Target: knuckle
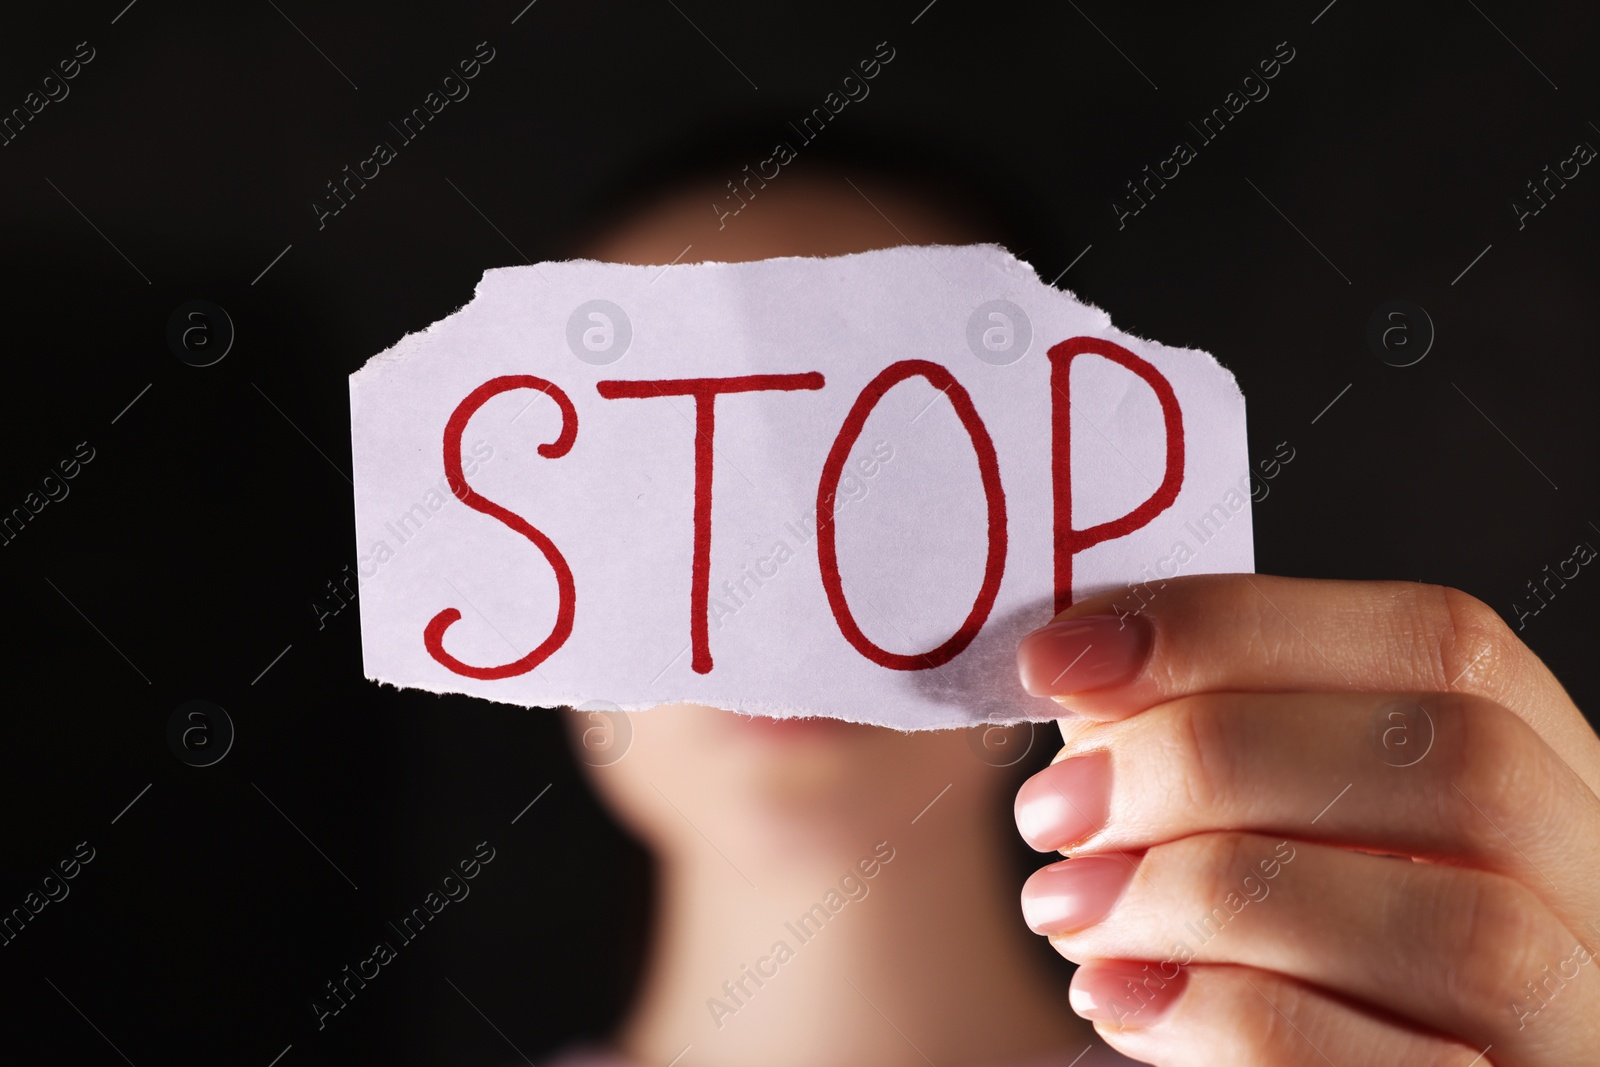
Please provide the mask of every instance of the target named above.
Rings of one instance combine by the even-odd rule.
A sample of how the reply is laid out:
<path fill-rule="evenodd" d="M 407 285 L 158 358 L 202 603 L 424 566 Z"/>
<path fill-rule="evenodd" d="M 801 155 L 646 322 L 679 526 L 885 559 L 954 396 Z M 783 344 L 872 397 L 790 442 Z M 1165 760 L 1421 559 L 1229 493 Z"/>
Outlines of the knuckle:
<path fill-rule="evenodd" d="M 1304 988 L 1295 983 L 1281 982 L 1275 984 L 1270 1002 L 1265 994 L 1246 986 L 1239 996 L 1254 998 L 1256 1016 L 1262 1028 L 1262 1055 L 1258 1062 L 1264 1065 L 1291 1062 L 1311 1051 L 1304 1033 L 1310 1022 L 1306 1017 L 1310 1011 L 1309 996 Z"/>
<path fill-rule="evenodd" d="M 1280 1067 L 1285 1064 L 1403 1063 L 1408 1067 L 1489 1067 L 1481 1052 L 1456 1040 L 1423 1033 L 1374 1033 L 1371 1029 L 1355 1030 L 1345 1007 L 1329 1000 L 1326 995 L 1299 981 L 1241 967 L 1207 967 L 1200 980 L 1211 986 L 1203 1000 L 1207 1013 L 1203 1053 L 1173 1063 L 1226 1063 L 1233 1067 Z M 1238 1024 L 1230 1026 L 1216 1025 L 1222 1017 Z"/>
<path fill-rule="evenodd" d="M 1448 793 L 1440 792 L 1451 804 L 1447 825 L 1453 825 L 1467 844 L 1481 852 L 1503 852 L 1506 847 L 1506 835 L 1532 831 L 1530 814 L 1542 810 L 1552 778 L 1542 746 L 1532 728 L 1511 712 L 1485 699 L 1451 698 L 1441 703 L 1441 719 L 1454 737 L 1453 756 L 1440 767 L 1449 770 L 1451 779 Z"/>
<path fill-rule="evenodd" d="M 1461 897 L 1435 912 L 1444 922 L 1438 944 L 1446 958 L 1441 960 L 1447 996 L 1469 1017 L 1487 1020 L 1499 1017 L 1524 994 L 1523 983 L 1539 974 L 1543 967 L 1560 956 L 1561 943 L 1537 896 L 1518 882 L 1500 875 L 1476 874 L 1461 883 Z"/>
<path fill-rule="evenodd" d="M 1225 1062 L 1243 1067 L 1275 1067 L 1282 1064 L 1321 1061 L 1307 1034 L 1321 1029 L 1320 1006 L 1311 991 L 1298 983 L 1259 973 L 1254 976 L 1244 968 L 1227 967 L 1212 971 L 1228 1001 L 1234 1004 L 1237 1017 L 1248 1024 L 1237 1028 L 1240 1033 L 1227 1050 L 1227 1059 L 1206 1062 Z"/>
<path fill-rule="evenodd" d="M 1432 638 L 1443 685 L 1446 690 L 1499 691 L 1523 658 L 1523 646 L 1497 612 L 1478 598 L 1454 588 L 1434 587 L 1428 597 L 1434 601 L 1430 613 L 1434 618 Z"/>
<path fill-rule="evenodd" d="M 1176 751 L 1174 784 L 1182 793 L 1181 799 L 1196 817 L 1214 812 L 1240 795 L 1236 788 L 1238 743 L 1232 732 L 1241 719 L 1223 714 L 1215 698 L 1197 697 L 1175 701 L 1170 705 L 1166 724 L 1169 742 Z"/>
<path fill-rule="evenodd" d="M 1253 834 L 1231 831 L 1220 831 L 1197 834 L 1151 850 L 1151 854 L 1162 851 L 1161 862 L 1193 886 L 1198 897 L 1189 904 L 1204 909 L 1225 908 L 1230 894 L 1237 895 L 1244 877 L 1254 872 L 1257 861 L 1271 851 L 1266 839 Z"/>

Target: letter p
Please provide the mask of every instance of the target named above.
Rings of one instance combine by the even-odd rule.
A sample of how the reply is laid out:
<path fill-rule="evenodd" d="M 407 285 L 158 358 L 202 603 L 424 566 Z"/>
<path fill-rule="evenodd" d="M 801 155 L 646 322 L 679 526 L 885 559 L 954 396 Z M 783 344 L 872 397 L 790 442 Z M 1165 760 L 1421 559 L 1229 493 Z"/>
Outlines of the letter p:
<path fill-rule="evenodd" d="M 1052 409 L 1052 478 L 1054 509 L 1055 611 L 1063 611 L 1072 604 L 1073 560 L 1077 554 L 1093 546 L 1131 533 L 1146 525 L 1175 502 L 1183 482 L 1185 460 L 1183 416 L 1171 384 L 1152 364 L 1111 341 L 1082 335 L 1059 343 L 1049 349 Z M 1072 486 L 1070 372 L 1073 358 L 1092 353 L 1128 369 L 1148 384 L 1155 394 L 1162 412 L 1166 445 L 1165 470 L 1160 484 L 1147 499 L 1124 516 L 1080 530 L 1072 526 Z"/>

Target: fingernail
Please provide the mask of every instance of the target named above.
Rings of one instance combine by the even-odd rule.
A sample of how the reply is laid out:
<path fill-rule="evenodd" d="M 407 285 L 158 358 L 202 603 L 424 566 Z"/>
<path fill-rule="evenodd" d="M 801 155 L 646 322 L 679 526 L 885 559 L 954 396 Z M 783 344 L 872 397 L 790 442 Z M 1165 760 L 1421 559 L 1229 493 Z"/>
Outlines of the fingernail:
<path fill-rule="evenodd" d="M 1104 826 L 1108 816 L 1111 780 L 1110 756 L 1104 750 L 1060 760 L 1028 779 L 1019 789 L 1014 806 L 1015 821 L 1022 837 L 1037 851 L 1053 851 L 1078 842 Z"/>
<path fill-rule="evenodd" d="M 1074 976 L 1069 992 L 1069 1003 L 1076 1014 L 1093 1022 L 1105 1022 L 1122 1029 L 1142 1029 L 1159 1021 L 1182 994 L 1187 975 L 1177 964 L 1170 961 L 1156 964 L 1127 961 L 1096 961 L 1080 967 Z"/>
<path fill-rule="evenodd" d="M 1021 892 L 1021 907 L 1026 923 L 1035 933 L 1047 935 L 1070 933 L 1091 926 L 1105 918 L 1125 890 L 1136 868 L 1137 861 L 1119 854 L 1074 858 L 1051 864 L 1035 872 L 1026 882 Z"/>
<path fill-rule="evenodd" d="M 1022 638 L 1017 655 L 1018 668 L 1024 690 L 1035 696 L 1064 696 L 1127 682 L 1134 678 L 1147 659 L 1152 641 L 1149 623 L 1137 615 L 1100 615 L 1052 622 Z"/>

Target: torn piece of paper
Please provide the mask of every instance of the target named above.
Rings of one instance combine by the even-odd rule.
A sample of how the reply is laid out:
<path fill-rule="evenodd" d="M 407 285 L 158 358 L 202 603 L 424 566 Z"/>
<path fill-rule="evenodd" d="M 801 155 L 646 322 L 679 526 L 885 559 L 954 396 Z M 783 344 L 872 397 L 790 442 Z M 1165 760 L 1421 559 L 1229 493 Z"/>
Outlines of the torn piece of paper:
<path fill-rule="evenodd" d="M 1076 598 L 1140 582 L 1150 594 L 1177 573 L 1251 571 L 1253 560 L 1244 401 L 1230 374 L 1203 352 L 1166 347 L 1117 332 L 1107 315 L 1041 282 L 1030 267 L 994 245 L 899 248 L 831 258 L 647 267 L 580 261 L 488 270 L 467 306 L 373 358 L 350 379 L 364 671 L 377 681 L 534 707 L 606 701 L 628 711 L 681 700 L 767 716 L 820 715 L 910 729 L 1054 718 L 1058 706 L 1021 690 L 1013 660 L 1019 639 Z"/>

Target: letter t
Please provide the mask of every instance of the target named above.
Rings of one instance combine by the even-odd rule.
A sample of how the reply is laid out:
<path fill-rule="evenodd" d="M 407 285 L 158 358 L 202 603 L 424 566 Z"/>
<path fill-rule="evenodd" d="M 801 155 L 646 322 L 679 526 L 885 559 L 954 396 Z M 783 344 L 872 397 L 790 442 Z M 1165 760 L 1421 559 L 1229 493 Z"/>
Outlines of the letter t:
<path fill-rule="evenodd" d="M 715 412 L 715 399 L 719 394 L 761 391 L 820 390 L 824 385 L 824 376 L 817 372 L 794 374 L 769 374 L 732 377 L 626 381 L 607 380 L 596 383 L 600 396 L 609 399 L 691 396 L 695 401 L 694 497 L 693 548 L 691 575 L 690 633 L 692 650 L 691 667 L 697 673 L 709 673 L 713 666 L 708 630 Z"/>

